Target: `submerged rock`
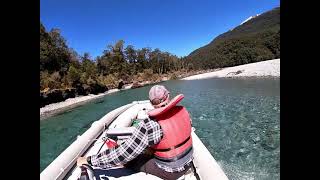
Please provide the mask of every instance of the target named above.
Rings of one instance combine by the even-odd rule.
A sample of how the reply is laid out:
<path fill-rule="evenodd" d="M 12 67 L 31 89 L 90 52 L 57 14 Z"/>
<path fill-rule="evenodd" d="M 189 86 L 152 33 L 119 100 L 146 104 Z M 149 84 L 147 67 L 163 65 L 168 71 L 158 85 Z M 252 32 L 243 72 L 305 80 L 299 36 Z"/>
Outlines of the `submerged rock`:
<path fill-rule="evenodd" d="M 244 156 L 250 153 L 247 149 L 242 148 L 238 151 L 240 152 L 237 152 L 236 157 Z"/>
<path fill-rule="evenodd" d="M 253 138 L 253 141 L 256 143 L 260 141 L 260 137 L 259 136 L 255 136 L 257 137 Z"/>

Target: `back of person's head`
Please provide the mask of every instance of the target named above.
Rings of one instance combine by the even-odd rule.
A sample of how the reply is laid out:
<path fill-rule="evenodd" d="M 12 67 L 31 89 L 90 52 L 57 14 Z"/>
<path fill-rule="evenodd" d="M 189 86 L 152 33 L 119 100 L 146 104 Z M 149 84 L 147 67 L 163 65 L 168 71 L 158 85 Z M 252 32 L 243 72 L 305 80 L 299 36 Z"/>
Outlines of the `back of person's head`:
<path fill-rule="evenodd" d="M 149 99 L 152 105 L 156 108 L 164 107 L 164 106 L 168 104 L 169 100 L 169 97 L 170 93 L 164 86 L 160 85 L 156 85 L 152 87 L 149 92 Z"/>

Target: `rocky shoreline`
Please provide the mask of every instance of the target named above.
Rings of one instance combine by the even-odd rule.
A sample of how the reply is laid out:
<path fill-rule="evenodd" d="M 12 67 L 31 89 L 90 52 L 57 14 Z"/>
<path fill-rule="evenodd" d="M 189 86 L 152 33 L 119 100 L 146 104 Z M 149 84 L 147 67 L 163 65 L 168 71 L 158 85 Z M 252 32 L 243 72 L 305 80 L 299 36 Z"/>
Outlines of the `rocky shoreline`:
<path fill-rule="evenodd" d="M 78 96 L 74 96 L 75 93 L 73 91 L 73 97 L 68 98 L 59 102 L 51 103 L 44 106 L 40 107 L 40 121 L 57 114 L 62 113 L 69 110 L 87 103 L 89 102 L 96 101 L 102 98 L 106 95 L 112 93 L 117 92 L 121 90 L 133 89 L 145 86 L 146 85 L 158 83 L 163 81 L 170 80 L 167 78 L 162 78 L 162 80 L 158 82 L 147 81 L 143 82 L 137 82 L 129 84 L 124 84 L 120 87 L 119 88 L 121 89 L 111 89 L 103 93 L 95 94 L 91 94 Z M 50 96 L 57 96 L 57 92 L 53 92 L 55 94 Z M 61 92 L 58 92 L 59 96 L 57 97 L 61 97 Z M 40 98 L 42 97 L 40 93 Z M 61 98 L 59 99 L 57 100 L 61 100 Z"/>
<path fill-rule="evenodd" d="M 110 94 L 121 90 L 116 89 L 112 89 L 110 90 L 106 91 L 108 92 L 97 94 L 99 95 L 90 94 L 86 96 L 81 96 L 67 99 L 64 101 L 50 104 L 40 108 L 40 120 L 42 120 L 52 116 L 66 111 L 79 106 L 99 99 L 103 97 L 108 94 Z"/>
<path fill-rule="evenodd" d="M 162 77 L 161 80 L 154 81 L 135 82 L 128 84 L 122 83 L 122 85 L 117 87 L 119 89 L 113 89 L 107 90 L 102 93 L 97 93 L 96 90 L 94 94 L 89 91 L 81 91 L 80 97 L 76 89 L 72 90 L 73 89 L 66 90 L 62 92 L 52 90 L 50 98 L 48 99 L 52 98 L 57 102 L 51 103 L 45 105 L 44 106 L 42 100 L 40 106 L 40 120 L 46 119 L 46 118 L 66 111 L 89 102 L 97 100 L 103 97 L 108 94 L 122 90 L 133 89 L 145 86 L 145 85 L 154 84 L 172 79 L 191 80 L 211 78 L 215 77 L 224 78 L 248 78 L 271 77 L 280 77 L 280 59 L 271 60 L 254 63 L 231 67 L 219 69 L 193 72 L 182 72 L 170 75 L 172 77 Z M 40 94 L 40 99 L 44 96 Z M 105 89 L 100 89 L 98 90 L 102 91 Z"/>

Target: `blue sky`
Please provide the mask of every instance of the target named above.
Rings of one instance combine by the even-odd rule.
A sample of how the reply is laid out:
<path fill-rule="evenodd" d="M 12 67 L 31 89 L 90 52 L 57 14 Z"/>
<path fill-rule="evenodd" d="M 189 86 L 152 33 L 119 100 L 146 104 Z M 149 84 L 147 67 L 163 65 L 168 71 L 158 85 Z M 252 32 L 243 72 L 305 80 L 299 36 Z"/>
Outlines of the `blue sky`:
<path fill-rule="evenodd" d="M 40 0 L 40 19 L 48 31 L 52 28 L 59 28 L 63 37 L 67 40 L 68 46 L 74 49 L 81 55 L 85 52 L 89 52 L 92 58 L 102 54 L 107 45 L 112 44 L 121 39 L 125 41 L 125 46 L 130 44 L 136 48 L 151 47 L 152 49 L 157 48 L 163 51 L 167 51 L 178 56 L 186 56 L 194 50 L 209 43 L 217 36 L 233 28 L 250 16 L 262 13 L 280 5 L 280 0 L 221 0 L 219 1 L 213 0 L 109 0 Z"/>

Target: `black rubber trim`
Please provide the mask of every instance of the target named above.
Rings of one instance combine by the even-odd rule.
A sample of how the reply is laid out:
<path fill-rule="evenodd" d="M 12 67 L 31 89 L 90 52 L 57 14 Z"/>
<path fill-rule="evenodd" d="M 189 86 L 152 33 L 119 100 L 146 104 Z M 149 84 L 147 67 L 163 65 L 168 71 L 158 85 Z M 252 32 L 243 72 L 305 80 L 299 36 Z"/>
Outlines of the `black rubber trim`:
<path fill-rule="evenodd" d="M 112 137 L 125 136 L 130 136 L 134 133 L 122 133 L 114 134 L 110 134 L 106 133 L 107 137 Z"/>
<path fill-rule="evenodd" d="M 192 165 L 191 168 L 193 169 L 194 173 L 195 176 L 197 180 L 200 180 L 200 178 L 199 174 L 198 174 L 195 166 L 192 160 L 191 165 Z"/>

